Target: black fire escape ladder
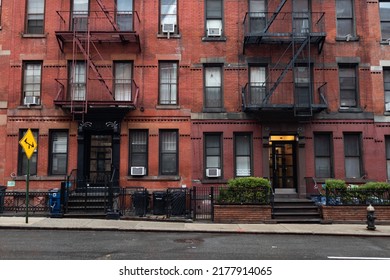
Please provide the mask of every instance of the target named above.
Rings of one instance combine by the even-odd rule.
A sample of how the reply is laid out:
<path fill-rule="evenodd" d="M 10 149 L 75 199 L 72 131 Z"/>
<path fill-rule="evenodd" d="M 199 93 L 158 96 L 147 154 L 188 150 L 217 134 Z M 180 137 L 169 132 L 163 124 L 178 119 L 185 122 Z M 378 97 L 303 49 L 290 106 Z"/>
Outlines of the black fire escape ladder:
<path fill-rule="evenodd" d="M 268 93 L 265 97 L 263 101 L 264 104 L 268 103 L 269 100 L 272 95 L 278 86 L 284 78 L 288 72 L 292 67 L 294 64 L 296 60 L 303 50 L 310 40 L 310 35 L 307 35 L 307 36 L 303 42 L 301 44 L 299 48 L 291 59 L 288 64 L 282 72 L 276 81 L 270 89 Z M 291 44 L 294 49 L 294 42 L 291 43 Z"/>
<path fill-rule="evenodd" d="M 101 0 L 96 0 L 96 1 L 107 18 L 113 27 L 115 31 L 119 31 L 119 28 L 115 21 L 112 17 L 109 12 L 105 6 L 102 2 Z"/>
<path fill-rule="evenodd" d="M 275 20 L 279 13 L 282 9 L 287 1 L 288 0 L 282 0 L 279 4 L 276 10 L 273 14 L 269 20 L 268 20 L 263 32 L 266 33 L 272 24 L 274 20 Z"/>
<path fill-rule="evenodd" d="M 92 59 L 83 46 L 79 38 L 77 37 L 75 37 L 75 41 L 78 47 L 85 57 L 89 63 L 89 65 L 94 72 L 96 73 L 98 81 L 105 87 L 110 94 L 112 97 L 113 95 L 113 94 L 111 90 L 105 81 L 103 77 L 97 68 L 95 64 Z"/>

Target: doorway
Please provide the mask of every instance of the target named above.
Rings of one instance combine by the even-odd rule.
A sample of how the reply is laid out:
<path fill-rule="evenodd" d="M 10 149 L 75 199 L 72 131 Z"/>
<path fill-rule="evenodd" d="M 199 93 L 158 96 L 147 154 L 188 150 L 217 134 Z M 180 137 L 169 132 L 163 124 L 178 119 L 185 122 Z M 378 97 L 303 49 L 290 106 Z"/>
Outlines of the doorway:
<path fill-rule="evenodd" d="M 88 179 L 91 183 L 96 185 L 108 182 L 112 171 L 112 134 L 90 134 L 89 138 L 89 149 L 87 149 L 86 164 L 86 174 L 88 174 Z"/>
<path fill-rule="evenodd" d="M 296 149 L 297 141 L 295 140 L 295 136 L 278 135 L 276 136 L 270 136 L 270 160 L 269 158 L 270 175 L 272 180 L 272 184 L 274 189 L 288 189 L 296 191 L 297 187 L 297 181 L 296 158 Z"/>

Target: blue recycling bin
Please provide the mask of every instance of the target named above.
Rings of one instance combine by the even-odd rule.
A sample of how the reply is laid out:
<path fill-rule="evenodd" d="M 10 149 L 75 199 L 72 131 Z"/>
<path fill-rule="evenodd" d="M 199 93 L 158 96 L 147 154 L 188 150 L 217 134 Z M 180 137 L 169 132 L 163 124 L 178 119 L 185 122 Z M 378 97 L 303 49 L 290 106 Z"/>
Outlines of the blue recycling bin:
<path fill-rule="evenodd" d="M 61 190 L 56 188 L 57 189 L 50 189 L 49 192 L 49 202 L 50 214 L 53 216 L 58 216 L 62 214 L 61 211 Z"/>

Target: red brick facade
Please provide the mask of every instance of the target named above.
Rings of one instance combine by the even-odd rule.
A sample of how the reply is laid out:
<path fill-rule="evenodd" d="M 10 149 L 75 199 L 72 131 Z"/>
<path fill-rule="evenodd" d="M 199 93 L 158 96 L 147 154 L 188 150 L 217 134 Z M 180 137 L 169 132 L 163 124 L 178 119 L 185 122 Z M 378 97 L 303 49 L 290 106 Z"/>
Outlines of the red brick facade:
<path fill-rule="evenodd" d="M 367 221 L 367 206 L 322 206 L 321 208 L 324 221 L 341 222 L 350 221 L 354 221 L 358 222 Z M 375 217 L 378 222 L 390 222 L 390 212 L 387 206 L 375 206 Z"/>
<path fill-rule="evenodd" d="M 132 77 L 139 88 L 137 104 L 120 121 L 118 136 L 119 186 L 141 186 L 151 189 L 200 185 L 219 185 L 236 176 L 239 157 L 235 143 L 236 136 L 245 133 L 250 136 L 250 175 L 273 178 L 270 136 L 294 136 L 294 174 L 282 182 L 292 186 L 301 197 L 305 195 L 305 177 L 316 177 L 314 135 L 325 132 L 331 136 L 332 177 L 346 178 L 344 139 L 345 133 L 358 133 L 361 140 L 361 174 L 372 180 L 382 181 L 387 180 L 386 141 L 390 141 L 390 112 L 385 112 L 384 69 L 390 66 L 390 45 L 382 43 L 378 1 L 354 1 L 354 19 L 357 36 L 351 40 L 336 37 L 336 2 L 312 0 L 310 10 L 314 12 L 324 12 L 324 43 L 304 49 L 297 59 L 295 65 L 310 57 L 313 83 L 325 82 L 327 108 L 302 118 L 294 114 L 295 107 L 288 107 L 290 111 L 285 114 L 285 108 L 279 107 L 265 115 L 262 110 L 249 111 L 244 108 L 242 93 L 246 84 L 250 82 L 250 66 L 266 66 L 268 79 L 274 83 L 293 55 L 287 44 L 246 44 L 244 21 L 249 11 L 249 1 L 222 0 L 222 37 L 207 37 L 205 1 L 177 1 L 177 34 L 166 35 L 160 32 L 160 0 L 141 1 L 133 0 L 133 9 L 139 17 L 136 33 L 139 37 L 139 50 L 136 44 L 108 43 L 104 45 L 96 43 L 100 57 L 95 52 L 93 58 L 99 71 L 104 74 L 108 86 L 112 88 L 112 78 L 106 78 L 113 70 L 115 61 L 132 61 Z M 44 1 L 44 34 L 29 34 L 26 30 L 26 0 L 20 1 L 2 1 L 0 29 L 0 143 L 0 183 L 14 189 L 24 189 L 25 177 L 17 171 L 20 160 L 18 154 L 21 129 L 29 128 L 38 130 L 37 175 L 31 177 L 30 189 L 42 190 L 57 187 L 65 175 L 51 175 L 49 171 L 51 162 L 50 136 L 52 131 L 63 130 L 68 133 L 67 152 L 67 174 L 89 164 L 80 162 L 80 126 L 84 117 L 88 118 L 88 112 L 83 116 L 74 114 L 64 107 L 53 104 L 61 89 L 61 79 L 67 79 L 71 61 L 86 59 L 80 51 L 75 54 L 73 45 L 68 43 L 62 51 L 56 36 L 66 18 L 62 19 L 56 11 L 71 11 L 71 1 Z M 130 130 L 148 130 L 147 175 L 138 177 L 129 175 L 130 143 Z M 177 105 L 159 105 L 159 64 L 163 61 L 178 61 L 177 86 Z M 339 64 L 356 64 L 358 98 L 356 107 L 351 110 L 340 109 Z M 23 74 L 25 62 L 42 61 L 40 106 L 23 106 Z M 173 130 L 178 132 L 177 159 L 178 167 L 175 175 L 161 175 L 161 130 Z M 222 105 L 217 110 L 205 108 L 205 68 L 211 66 L 222 67 Z M 208 165 L 205 138 L 208 134 L 220 137 L 219 155 L 221 176 L 207 178 L 206 169 Z M 96 99 L 105 99 L 106 94 L 90 67 L 88 94 Z M 89 11 L 101 11 L 100 2 L 109 10 L 114 10 L 113 1 L 89 0 Z M 287 1 L 279 13 L 292 13 L 292 1 Z M 289 69 L 283 82 L 290 83 L 294 81 L 293 70 Z M 274 12 L 280 1 L 269 1 L 268 12 Z M 102 124 L 112 121 L 108 113 Z M 313 100 L 318 103 L 319 98 L 315 92 Z"/>

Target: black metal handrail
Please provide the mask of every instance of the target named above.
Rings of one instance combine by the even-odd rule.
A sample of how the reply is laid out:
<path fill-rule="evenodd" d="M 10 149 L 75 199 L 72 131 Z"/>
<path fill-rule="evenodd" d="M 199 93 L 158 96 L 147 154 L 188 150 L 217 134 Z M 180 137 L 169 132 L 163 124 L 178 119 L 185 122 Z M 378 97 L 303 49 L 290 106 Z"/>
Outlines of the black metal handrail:
<path fill-rule="evenodd" d="M 21 212 L 26 211 L 26 192 L 22 191 L 6 191 L 0 193 L 1 202 L 0 207 L 0 213 L 5 213 L 10 212 L 17 213 Z M 29 201 L 28 206 L 28 213 L 48 213 L 50 208 L 49 203 L 49 192 L 45 191 L 41 192 L 36 191 L 28 192 Z"/>

